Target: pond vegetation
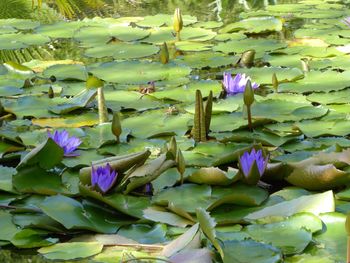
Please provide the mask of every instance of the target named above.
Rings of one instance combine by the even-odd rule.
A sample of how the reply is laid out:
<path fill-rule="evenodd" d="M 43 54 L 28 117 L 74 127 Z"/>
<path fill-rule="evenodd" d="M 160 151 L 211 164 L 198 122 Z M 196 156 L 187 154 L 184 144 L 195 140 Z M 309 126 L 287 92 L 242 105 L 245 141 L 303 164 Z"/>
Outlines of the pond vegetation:
<path fill-rule="evenodd" d="M 266 1 L 99 1 L 42 1 L 2 0 L 0 7 L 0 230 L 0 262 L 49 262 L 53 260 L 68 262 L 272 262 L 346 262 L 347 236 L 345 226 L 346 216 L 350 209 L 350 132 L 349 111 L 350 96 L 349 2 L 340 0 Z"/>

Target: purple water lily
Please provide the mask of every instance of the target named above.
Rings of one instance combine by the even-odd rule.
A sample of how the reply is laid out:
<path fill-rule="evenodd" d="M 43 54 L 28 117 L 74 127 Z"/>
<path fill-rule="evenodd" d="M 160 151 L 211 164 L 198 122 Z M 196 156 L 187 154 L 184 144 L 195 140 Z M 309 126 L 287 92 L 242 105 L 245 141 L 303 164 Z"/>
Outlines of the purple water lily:
<path fill-rule="evenodd" d="M 342 20 L 346 25 L 350 27 L 350 17 L 348 17 Z"/>
<path fill-rule="evenodd" d="M 225 71 L 223 75 L 223 79 L 222 83 L 227 95 L 234 95 L 239 93 L 243 93 L 245 89 L 247 81 L 252 79 L 250 79 L 250 77 L 243 73 L 243 74 L 238 73 L 233 79 L 231 74 Z M 253 81 L 252 86 L 253 89 L 257 89 L 260 85 L 254 82 Z"/>
<path fill-rule="evenodd" d="M 114 170 L 111 167 L 109 163 L 108 163 L 104 166 L 100 166 L 95 169 L 92 165 L 91 180 L 91 186 L 93 187 L 97 187 L 102 193 L 106 193 L 107 191 L 111 189 L 116 181 L 118 173 Z"/>
<path fill-rule="evenodd" d="M 253 148 L 249 154 L 249 152 L 245 152 L 240 158 L 240 163 L 241 169 L 245 177 L 248 177 L 251 171 L 254 161 L 256 164 L 261 178 L 265 170 L 267 165 L 268 159 L 263 157 L 262 150 L 257 151 Z"/>
<path fill-rule="evenodd" d="M 64 152 L 64 156 L 69 157 L 76 156 L 80 155 L 77 153 L 73 153 L 82 142 L 78 137 L 73 136 L 69 137 L 69 133 L 65 130 L 59 131 L 56 130 L 52 135 L 49 130 L 48 133 L 48 137 L 53 139 L 63 150 Z"/>

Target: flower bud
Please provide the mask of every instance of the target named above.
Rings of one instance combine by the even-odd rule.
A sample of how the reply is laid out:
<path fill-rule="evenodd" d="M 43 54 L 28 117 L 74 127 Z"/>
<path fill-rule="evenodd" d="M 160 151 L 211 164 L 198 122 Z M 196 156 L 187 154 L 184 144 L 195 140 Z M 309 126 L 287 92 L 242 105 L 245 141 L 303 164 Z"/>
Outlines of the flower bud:
<path fill-rule="evenodd" d="M 348 213 L 346 218 L 345 227 L 347 234 L 347 236 L 350 236 L 350 213 Z"/>
<path fill-rule="evenodd" d="M 165 41 L 161 47 L 160 52 L 160 60 L 162 64 L 167 64 L 169 61 L 169 55 L 168 48 L 166 43 Z"/>
<path fill-rule="evenodd" d="M 300 60 L 301 62 L 302 71 L 305 73 L 305 72 L 309 72 L 310 70 L 309 64 L 309 60 L 307 58 L 303 58 Z"/>
<path fill-rule="evenodd" d="M 176 158 L 177 152 L 177 143 L 175 138 L 173 135 L 173 138 L 172 136 L 168 145 L 168 151 L 172 154 L 174 159 Z"/>
<path fill-rule="evenodd" d="M 48 97 L 50 98 L 54 98 L 54 92 L 52 86 L 50 86 L 48 90 Z"/>
<path fill-rule="evenodd" d="M 122 132 L 122 130 L 119 116 L 118 112 L 114 112 L 112 122 L 111 128 L 112 132 L 116 137 L 118 142 L 119 142 L 119 138 Z"/>
<path fill-rule="evenodd" d="M 247 67 L 249 68 L 253 66 L 254 64 L 255 54 L 256 54 L 255 50 L 251 49 L 253 50 L 248 50 L 244 52 L 241 56 L 239 63 L 238 63 L 240 67 Z"/>
<path fill-rule="evenodd" d="M 179 32 L 181 31 L 183 26 L 183 22 L 181 12 L 182 11 L 178 8 L 175 9 L 174 18 L 174 22 L 173 27 L 174 25 L 174 31 L 178 33 Z"/>
<path fill-rule="evenodd" d="M 184 175 L 186 167 L 186 165 L 184 157 L 180 149 L 177 150 L 176 161 L 176 167 L 181 176 L 181 178 L 180 183 L 183 184 L 184 179 Z"/>
<path fill-rule="evenodd" d="M 272 85 L 275 90 L 278 91 L 278 85 L 279 85 L 277 77 L 275 73 L 273 73 L 272 78 Z"/>
<path fill-rule="evenodd" d="M 252 87 L 251 82 L 249 79 L 246 84 L 246 86 L 244 92 L 243 101 L 244 99 L 244 104 L 248 107 L 249 107 L 253 104 L 254 100 L 254 92 Z"/>
<path fill-rule="evenodd" d="M 102 80 L 96 77 L 91 74 L 91 76 L 89 73 L 89 76 L 86 82 L 86 89 L 101 88 L 105 85 L 104 84 Z"/>

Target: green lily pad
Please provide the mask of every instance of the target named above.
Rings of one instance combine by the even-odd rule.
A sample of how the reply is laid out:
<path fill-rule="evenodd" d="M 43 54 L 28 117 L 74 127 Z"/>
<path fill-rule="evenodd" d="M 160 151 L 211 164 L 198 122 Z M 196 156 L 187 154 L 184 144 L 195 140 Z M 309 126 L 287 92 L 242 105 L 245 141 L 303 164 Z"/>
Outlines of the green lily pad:
<path fill-rule="evenodd" d="M 146 16 L 140 21 L 136 22 L 137 25 L 141 27 L 160 27 L 164 25 L 168 25 L 169 26 L 173 24 L 173 17 L 172 15 L 164 14 L 156 14 L 158 15 L 150 16 Z M 197 18 L 193 16 L 187 15 L 182 15 L 183 23 L 184 26 L 187 26 L 197 22 Z"/>
<path fill-rule="evenodd" d="M 238 57 L 230 56 L 226 56 L 220 53 L 216 52 L 200 52 L 202 53 L 190 54 L 183 56 L 178 57 L 173 61 L 177 64 L 181 64 L 195 68 L 199 69 L 208 67 L 211 68 L 215 68 L 229 65 L 234 64 L 238 61 Z"/>
<path fill-rule="evenodd" d="M 167 135 L 174 135 L 176 134 L 180 136 L 184 135 L 188 129 L 187 123 L 193 118 L 191 114 L 168 115 L 161 111 L 152 111 L 148 112 L 145 112 L 137 116 L 127 118 L 122 121 L 122 126 L 131 130 L 131 134 L 136 137 L 141 138 L 148 138 Z M 151 118 L 153 121 L 152 126 L 149 125 L 149 121 Z"/>
<path fill-rule="evenodd" d="M 326 231 L 320 234 L 315 236 L 315 240 L 321 244 L 321 247 L 316 250 L 313 254 L 318 255 L 327 255 L 329 258 L 339 262 L 344 262 L 346 253 L 346 236 L 344 228 L 346 217 L 345 215 L 338 213 L 325 213 L 321 215 L 320 214 L 320 218 L 324 223 L 326 227 Z"/>
<path fill-rule="evenodd" d="M 245 218 L 248 220 L 254 220 L 270 216 L 289 216 L 297 213 L 304 212 L 309 212 L 318 215 L 322 213 L 333 212 L 334 210 L 334 200 L 332 191 L 328 191 L 323 193 L 311 195 L 307 195 L 296 198 L 288 201 L 284 201 L 279 203 L 262 209 L 263 210 L 258 211 L 248 214 Z"/>
<path fill-rule="evenodd" d="M 147 57 L 157 53 L 160 49 L 156 46 L 143 44 L 137 44 L 117 43 L 119 44 L 101 45 L 86 49 L 84 54 L 89 57 L 98 58 L 108 57 L 112 57 L 115 59 L 133 59 Z"/>
<path fill-rule="evenodd" d="M 36 32 L 49 37 L 54 38 L 72 38 L 74 34 L 75 30 L 79 28 L 84 25 L 83 22 L 79 21 L 73 22 L 67 22 L 61 21 L 53 24 L 41 25 L 35 29 Z"/>
<path fill-rule="evenodd" d="M 68 99 L 64 100 L 64 102 L 59 104 L 55 106 L 50 106 L 49 109 L 52 112 L 56 114 L 66 114 L 75 110 L 84 108 L 96 97 L 97 91 L 96 89 L 87 89 L 89 90 L 84 90 L 84 92 L 78 95 Z"/>
<path fill-rule="evenodd" d="M 196 208 L 201 207 L 207 208 L 210 202 L 211 190 L 210 186 L 205 185 L 185 184 L 183 185 L 163 190 L 152 198 L 152 203 L 164 206 L 168 206 L 170 202 L 175 206 L 181 207 L 185 211 L 193 213 L 195 212 Z"/>
<path fill-rule="evenodd" d="M 68 260 L 80 258 L 84 258 L 92 256 L 97 254 L 101 252 L 103 248 L 103 245 L 97 242 L 68 242 L 66 243 L 59 243 L 48 247 L 44 247 L 38 250 L 38 252 L 48 259 L 53 260 Z"/>
<path fill-rule="evenodd" d="M 234 40 L 229 41 L 222 43 L 220 43 L 213 48 L 214 51 L 217 51 L 222 52 L 226 54 L 237 53 L 242 53 L 247 50 L 252 49 L 253 49 L 257 52 L 256 57 L 261 57 L 263 56 L 265 52 L 279 50 L 277 49 L 285 48 L 286 44 L 275 40 L 263 39 L 252 39 L 248 38 L 250 39 Z"/>
<path fill-rule="evenodd" d="M 251 262 L 258 260 L 262 263 L 276 263 L 282 261 L 282 254 L 280 250 L 270 245 L 261 243 L 251 240 L 247 240 L 241 241 L 233 240 L 224 242 L 223 252 L 224 254 L 224 258 L 223 262 L 226 263 Z"/>
<path fill-rule="evenodd" d="M 172 79 L 186 76 L 190 73 L 191 69 L 187 67 L 181 66 L 176 66 L 172 64 L 163 64 L 156 62 L 132 61 L 128 61 L 126 62 L 110 62 L 104 63 L 90 70 L 94 75 L 106 81 L 113 82 L 121 84 L 144 84 L 151 81 L 163 80 L 168 79 Z"/>
<path fill-rule="evenodd" d="M 39 21 L 35 21 L 28 19 L 22 19 L 13 18 L 9 19 L 1 19 L 0 22 L 0 26 L 10 26 L 16 28 L 20 30 L 28 30 L 33 29 L 39 26 L 40 24 L 40 22 Z"/>
<path fill-rule="evenodd" d="M 313 121 L 303 121 L 296 124 L 296 125 L 306 136 L 311 137 L 317 137 L 323 135 L 345 136 L 345 135 L 349 134 L 350 125 L 348 121 L 344 120 L 328 120 L 330 121 L 324 120 L 326 121 L 322 121 L 322 123 Z"/>
<path fill-rule="evenodd" d="M 51 66 L 44 70 L 43 75 L 44 76 L 48 78 L 51 76 L 55 76 L 57 79 L 62 80 L 78 80 L 85 81 L 87 78 L 87 74 L 85 66 L 78 64 L 71 64 L 73 65 L 65 64 L 59 64 Z"/>
<path fill-rule="evenodd" d="M 57 238 L 44 238 L 47 236 L 48 232 L 43 230 L 25 229 L 23 229 L 14 236 L 11 241 L 16 247 L 21 248 L 28 248 L 43 247 L 52 245 L 58 242 L 60 240 Z"/>
<path fill-rule="evenodd" d="M 244 231 L 248 233 L 254 240 L 270 244 L 281 249 L 284 254 L 292 254 L 301 253 L 312 240 L 312 231 L 306 230 L 311 228 L 314 232 L 322 230 L 322 222 L 319 218 L 312 214 L 303 213 L 305 214 L 297 214 L 291 217 L 286 220 L 274 223 L 264 224 L 255 224 L 247 226 Z M 275 234 L 283 231 L 283 235 L 277 235 Z"/>
<path fill-rule="evenodd" d="M 295 83 L 283 83 L 279 85 L 279 91 L 286 92 L 304 93 L 307 92 L 324 92 L 337 91 L 343 89 L 347 87 L 350 79 L 350 74 L 346 73 L 340 73 L 333 71 L 323 71 L 325 72 L 317 71 L 311 71 L 306 74 L 304 78 L 300 80 Z M 319 84 L 322 83 L 322 85 Z"/>
<path fill-rule="evenodd" d="M 136 241 L 142 244 L 147 244 L 162 243 L 166 241 L 166 234 L 167 226 L 163 224 L 157 224 L 153 227 L 148 225 L 135 224 L 130 226 L 120 228 L 117 233 L 122 236 Z"/>
<path fill-rule="evenodd" d="M 13 192 L 12 183 L 12 176 L 17 173 L 16 169 L 15 169 L 11 167 L 1 166 L 0 164 L 0 188 L 2 191 Z"/>
<path fill-rule="evenodd" d="M 105 233 L 115 233 L 122 224 L 110 213 L 100 207 L 96 206 L 92 206 L 85 202 L 81 203 L 71 198 L 61 195 L 56 195 L 54 196 L 46 197 L 43 203 L 42 202 L 39 206 L 43 211 L 46 214 L 63 225 L 68 229 L 85 229 L 98 232 Z"/>
<path fill-rule="evenodd" d="M 182 51 L 208 51 L 212 49 L 213 45 L 208 43 L 195 42 L 187 41 L 183 41 L 175 43 L 176 49 Z"/>
<path fill-rule="evenodd" d="M 282 29 L 282 22 L 280 19 L 273 17 L 267 17 L 262 16 L 258 17 L 253 17 L 242 20 L 241 21 L 226 25 L 226 26 L 219 31 L 221 33 L 231 33 L 237 31 L 243 31 L 247 33 L 261 33 L 275 31 L 281 31 Z"/>

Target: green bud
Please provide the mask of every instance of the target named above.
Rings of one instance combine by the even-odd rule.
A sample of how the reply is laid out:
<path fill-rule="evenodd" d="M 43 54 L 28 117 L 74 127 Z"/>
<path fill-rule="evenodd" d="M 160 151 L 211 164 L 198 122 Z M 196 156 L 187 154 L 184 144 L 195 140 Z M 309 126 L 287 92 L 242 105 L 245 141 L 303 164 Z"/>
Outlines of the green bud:
<path fill-rule="evenodd" d="M 175 9 L 174 18 L 174 22 L 173 27 L 174 25 L 174 31 L 178 33 L 179 32 L 182 30 L 183 26 L 183 22 L 181 12 L 182 11 L 178 8 Z"/>
<path fill-rule="evenodd" d="M 275 73 L 273 73 L 272 78 L 272 85 L 275 90 L 278 91 L 278 87 L 279 85 L 277 77 Z"/>
<path fill-rule="evenodd" d="M 238 64 L 239 64 L 240 67 L 248 67 L 248 68 L 253 66 L 254 65 L 255 53 L 256 53 L 255 50 L 247 50 L 242 54 Z"/>
<path fill-rule="evenodd" d="M 52 86 L 50 86 L 48 90 L 48 97 L 50 98 L 54 98 L 54 92 Z"/>
<path fill-rule="evenodd" d="M 183 156 L 182 152 L 179 148 L 177 151 L 176 160 L 177 169 L 181 176 L 181 184 L 183 184 L 183 176 L 185 172 L 186 167 L 185 160 Z"/>
<path fill-rule="evenodd" d="M 105 85 L 104 84 L 102 80 L 96 77 L 91 74 L 89 74 L 89 76 L 86 82 L 86 89 L 101 88 Z"/>
<path fill-rule="evenodd" d="M 160 60 L 162 64 L 167 64 L 169 61 L 169 55 L 168 48 L 166 43 L 165 41 L 161 47 L 160 52 Z"/>
<path fill-rule="evenodd" d="M 346 231 L 348 236 L 350 236 L 350 213 L 348 213 L 346 218 L 345 227 Z"/>
<path fill-rule="evenodd" d="M 114 112 L 113 115 L 112 123 L 111 127 L 112 133 L 116 136 L 117 142 L 119 142 L 119 138 L 122 132 L 122 129 L 120 120 L 118 112 Z"/>
<path fill-rule="evenodd" d="M 310 70 L 309 64 L 309 60 L 307 58 L 303 58 L 299 61 L 301 61 L 301 67 L 303 72 L 309 72 Z"/>
<path fill-rule="evenodd" d="M 168 145 L 168 151 L 172 154 L 174 159 L 176 158 L 177 150 L 177 143 L 175 138 L 173 135 L 173 138 L 172 136 Z"/>
<path fill-rule="evenodd" d="M 251 82 L 249 79 L 246 84 L 246 85 L 243 98 L 244 100 L 244 104 L 248 107 L 249 107 L 253 104 L 254 100 L 254 92 L 252 87 Z"/>
<path fill-rule="evenodd" d="M 4 108 L 0 100 L 0 116 L 3 115 L 4 111 Z"/>

